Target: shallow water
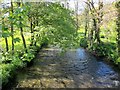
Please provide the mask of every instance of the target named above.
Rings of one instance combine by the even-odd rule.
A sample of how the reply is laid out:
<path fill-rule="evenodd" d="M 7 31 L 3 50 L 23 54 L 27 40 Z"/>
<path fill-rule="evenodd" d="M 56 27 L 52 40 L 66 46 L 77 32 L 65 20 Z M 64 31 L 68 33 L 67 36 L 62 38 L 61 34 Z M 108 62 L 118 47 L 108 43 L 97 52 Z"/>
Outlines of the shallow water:
<path fill-rule="evenodd" d="M 83 49 L 82 48 L 71 50 L 63 54 L 60 54 L 60 50 L 58 49 L 49 48 L 45 48 L 39 52 L 36 59 L 34 61 L 34 65 L 31 67 L 27 68 L 19 73 L 17 77 L 16 83 L 13 89 L 18 88 L 59 88 L 116 88 L 120 87 L 120 77 L 119 79 L 120 74 L 119 72 L 108 64 L 100 60 L 98 60 L 92 55 L 87 52 Z"/>

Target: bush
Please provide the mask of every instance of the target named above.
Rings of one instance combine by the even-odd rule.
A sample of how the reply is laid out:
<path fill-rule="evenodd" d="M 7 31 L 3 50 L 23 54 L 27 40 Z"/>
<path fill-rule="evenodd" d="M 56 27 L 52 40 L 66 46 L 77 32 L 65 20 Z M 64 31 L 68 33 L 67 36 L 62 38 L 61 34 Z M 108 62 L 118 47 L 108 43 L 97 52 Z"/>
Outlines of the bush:
<path fill-rule="evenodd" d="M 80 46 L 84 48 L 87 48 L 88 46 L 88 42 L 86 38 L 81 38 L 80 42 Z"/>
<path fill-rule="evenodd" d="M 10 73 L 11 75 L 11 70 L 12 72 L 15 68 L 13 64 L 2 64 L 0 67 L 2 68 L 2 72 L 0 76 L 2 77 L 2 84 L 4 85 L 8 83 L 10 77 L 11 77 Z"/>
<path fill-rule="evenodd" d="M 15 74 L 15 72 L 16 70 L 24 67 L 28 64 L 34 59 L 37 52 L 39 48 L 38 46 L 29 46 L 28 52 L 26 54 L 23 49 L 23 52 L 22 50 L 18 50 L 16 53 L 15 52 L 13 56 L 12 54 L 7 52 L 3 54 L 2 59 L 2 64 L 0 66 L 1 70 L 2 68 L 2 73 L 0 73 L 0 81 L 2 78 L 2 85 L 4 86 L 8 83 L 10 78 L 12 78 Z"/>
<path fill-rule="evenodd" d="M 115 59 L 117 56 L 117 52 L 115 52 L 116 50 L 115 44 L 113 43 L 105 43 L 101 42 L 100 44 L 94 43 L 92 49 L 96 52 L 98 56 L 104 56 L 102 57 L 107 56 Z"/>

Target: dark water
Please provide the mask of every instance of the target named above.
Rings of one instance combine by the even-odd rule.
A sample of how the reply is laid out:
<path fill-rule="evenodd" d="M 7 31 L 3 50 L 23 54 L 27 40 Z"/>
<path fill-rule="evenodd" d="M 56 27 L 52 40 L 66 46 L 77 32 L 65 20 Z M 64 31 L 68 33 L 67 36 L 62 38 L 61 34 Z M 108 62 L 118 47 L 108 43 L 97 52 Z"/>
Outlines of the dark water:
<path fill-rule="evenodd" d="M 15 86 L 14 85 L 13 89 L 18 88 L 28 88 L 26 87 L 33 88 L 116 88 L 120 87 L 120 77 L 119 79 L 120 74 L 117 70 L 108 64 L 100 60 L 98 60 L 93 56 L 85 51 L 85 50 L 81 48 L 73 50 L 71 50 L 63 54 L 61 54 L 59 49 L 47 48 L 46 48 L 42 50 L 42 51 L 38 53 L 37 57 L 34 61 L 34 65 L 33 66 L 22 71 L 18 74 Z"/>

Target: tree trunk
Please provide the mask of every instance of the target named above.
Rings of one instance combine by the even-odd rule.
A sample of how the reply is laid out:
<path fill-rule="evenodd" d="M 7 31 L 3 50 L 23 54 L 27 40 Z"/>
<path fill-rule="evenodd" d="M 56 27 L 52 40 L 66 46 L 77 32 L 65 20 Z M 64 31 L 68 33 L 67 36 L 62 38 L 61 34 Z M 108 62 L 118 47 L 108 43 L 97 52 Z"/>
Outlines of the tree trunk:
<path fill-rule="evenodd" d="M 78 0 L 74 1 L 75 5 L 75 9 L 76 21 L 76 29 L 78 30 L 79 29 L 78 16 L 78 1 L 76 1 Z"/>
<path fill-rule="evenodd" d="M 6 52 L 8 52 L 9 48 L 8 41 L 7 37 L 4 37 L 5 43 Z M 4 32 L 5 23 L 3 22 L 5 22 L 3 17 L 2 19 L 2 32 Z"/>
<path fill-rule="evenodd" d="M 118 54 L 120 57 L 120 23 L 119 21 L 119 25 L 118 36 Z M 119 20 L 120 20 L 120 19 L 119 18 Z"/>
<path fill-rule="evenodd" d="M 39 20 L 38 15 L 36 19 L 37 19 L 36 22 L 37 27 L 39 25 L 38 18 Z"/>
<path fill-rule="evenodd" d="M 33 32 L 33 27 L 32 20 L 32 16 L 30 22 L 31 34 L 31 42 L 30 46 L 34 45 L 33 44 L 34 37 Z"/>
<path fill-rule="evenodd" d="M 39 24 L 38 19 L 38 15 L 36 15 L 36 21 L 35 19 L 36 23 L 36 26 L 40 25 Z M 37 46 L 37 40 L 35 40 L 33 45 L 36 46 Z M 38 36 L 39 35 L 36 35 L 36 39 Z M 38 14 L 38 11 L 37 12 Z"/>
<path fill-rule="evenodd" d="M 6 50 L 7 53 L 9 49 L 8 45 L 8 41 L 7 38 L 5 38 Z"/>
<path fill-rule="evenodd" d="M 117 40 L 116 38 L 117 42 L 118 52 L 119 58 L 120 56 L 120 2 L 119 0 L 116 4 L 117 12 L 118 12 L 116 24 L 117 26 Z"/>
<path fill-rule="evenodd" d="M 86 38 L 89 26 L 89 8 L 87 4 L 85 11 L 85 36 Z"/>
<path fill-rule="evenodd" d="M 100 28 L 99 24 L 101 23 L 98 23 L 96 33 L 96 38 L 98 43 L 100 43 L 101 42 L 100 37 Z"/>
<path fill-rule="evenodd" d="M 103 15 L 102 9 L 103 7 L 103 1 L 101 0 L 99 0 L 99 6 L 98 19 L 97 17 L 98 21 L 96 31 L 96 38 L 98 43 L 100 43 L 101 42 L 100 37 L 100 27 Z"/>
<path fill-rule="evenodd" d="M 88 29 L 87 22 L 85 24 L 85 37 L 86 37 Z"/>
<path fill-rule="evenodd" d="M 98 32 L 97 27 L 97 21 L 94 17 L 93 19 L 93 30 L 95 31 L 95 35 L 94 40 L 95 41 L 97 37 L 97 32 L 98 34 L 97 30 Z"/>
<path fill-rule="evenodd" d="M 23 32 L 23 27 L 21 26 L 22 24 L 21 20 L 20 23 L 20 32 L 22 39 L 24 48 L 26 53 L 27 53 L 27 48 L 26 43 Z M 20 6 L 20 4 L 22 3 L 18 2 L 19 8 Z M 21 19 L 21 16 L 18 17 Z"/>
<path fill-rule="evenodd" d="M 92 21 L 93 19 L 93 25 L 91 30 L 90 31 L 89 37 L 90 39 L 89 38 L 90 44 L 91 49 L 92 48 L 94 41 L 94 33 L 96 26 L 96 21 L 93 17 Z"/>
<path fill-rule="evenodd" d="M 14 32 L 13 27 L 13 23 L 11 21 L 11 32 L 12 44 L 12 54 L 14 54 Z M 13 4 L 11 0 L 11 12 L 13 16 Z"/>
<path fill-rule="evenodd" d="M 23 33 L 23 29 L 24 28 L 20 27 L 21 35 L 24 47 L 25 51 L 26 53 L 27 51 L 26 43 Z M 20 23 L 21 25 L 21 22 Z"/>

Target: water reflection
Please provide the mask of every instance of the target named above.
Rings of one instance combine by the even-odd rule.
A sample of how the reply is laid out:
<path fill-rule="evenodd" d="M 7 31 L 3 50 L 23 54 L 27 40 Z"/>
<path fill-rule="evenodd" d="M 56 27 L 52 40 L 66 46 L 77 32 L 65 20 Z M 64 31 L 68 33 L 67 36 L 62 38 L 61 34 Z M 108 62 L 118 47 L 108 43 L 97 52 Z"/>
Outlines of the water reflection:
<path fill-rule="evenodd" d="M 96 71 L 96 75 L 100 76 L 104 76 L 109 75 L 116 73 L 111 67 L 106 64 L 102 62 L 98 62 L 98 70 Z"/>
<path fill-rule="evenodd" d="M 81 59 L 86 59 L 86 54 L 84 49 L 80 48 L 76 50 L 76 54 L 78 54 L 76 56 Z"/>

